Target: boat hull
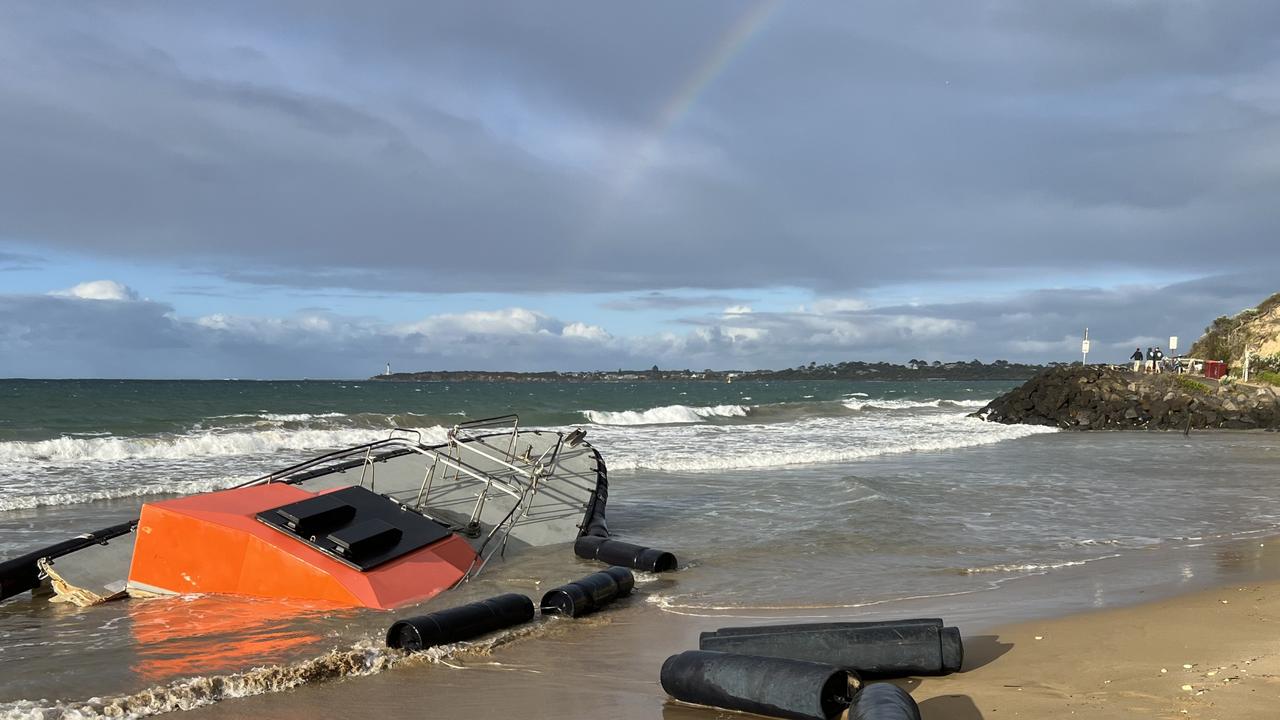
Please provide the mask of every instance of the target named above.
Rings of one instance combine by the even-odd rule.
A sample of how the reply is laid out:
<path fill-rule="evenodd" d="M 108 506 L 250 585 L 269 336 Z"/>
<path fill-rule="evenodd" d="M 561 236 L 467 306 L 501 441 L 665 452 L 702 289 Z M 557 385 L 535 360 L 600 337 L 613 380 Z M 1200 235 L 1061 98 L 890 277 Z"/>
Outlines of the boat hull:
<path fill-rule="evenodd" d="M 144 504 L 139 520 L 127 585 L 132 594 L 147 593 L 166 594 L 215 593 L 322 601 L 343 605 L 388 609 L 429 599 L 459 583 L 476 559 L 476 553 L 462 537 L 451 535 L 366 571 L 356 569 L 265 523 L 256 515 L 286 505 L 314 498 L 318 495 L 288 484 L 270 483 Z"/>

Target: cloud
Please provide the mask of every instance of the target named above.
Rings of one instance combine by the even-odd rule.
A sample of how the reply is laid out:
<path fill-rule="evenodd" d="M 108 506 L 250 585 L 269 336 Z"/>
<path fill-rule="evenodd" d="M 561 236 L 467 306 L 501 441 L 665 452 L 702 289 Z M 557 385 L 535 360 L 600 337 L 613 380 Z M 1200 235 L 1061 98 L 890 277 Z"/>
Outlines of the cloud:
<path fill-rule="evenodd" d="M 863 311 L 869 308 L 869 304 L 865 301 L 852 298 L 826 298 L 813 303 L 813 308 L 815 312 L 826 314 L 849 312 L 858 312 Z"/>
<path fill-rule="evenodd" d="M 0 9 L 0 242 L 85 262 L 134 263 L 201 276 L 174 295 L 205 298 L 195 318 L 110 281 L 87 283 L 51 295 L 0 295 L 0 373 L 358 376 L 390 359 L 397 367 L 586 368 L 634 365 L 786 366 L 813 360 L 939 358 L 1071 359 L 1076 336 L 1089 326 L 1098 357 L 1172 334 L 1192 339 L 1213 316 L 1251 305 L 1276 290 L 1280 125 L 1273 32 L 1280 9 L 1274 2 L 1056 1 L 907 4 L 677 2 L 637 5 L 567 3 L 393 3 L 367 8 L 329 1 L 231 2 L 194 10 L 163 3 Z M 383 301 L 445 293 L 503 294 L 512 307 L 446 314 L 425 310 L 415 322 L 397 323 L 319 308 L 370 307 L 373 292 Z M 541 298 L 609 294 L 605 310 L 629 311 L 627 331 L 539 310 Z M 283 314 L 245 285 L 282 288 L 312 309 Z M 42 258 L 0 250 L 0 270 L 54 272 Z M 777 293 L 818 299 L 793 312 L 775 312 L 765 299 Z M 864 299 L 909 296 L 925 301 L 888 307 Z M 631 330 L 679 314 L 669 332 Z M 1161 278 L 1201 278 L 1169 286 Z"/>
<path fill-rule="evenodd" d="M 139 299 L 138 294 L 132 288 L 112 280 L 99 280 L 81 283 L 65 290 L 53 291 L 52 295 L 71 297 L 87 300 L 114 301 L 134 301 Z"/>
<path fill-rule="evenodd" d="M 181 318 L 170 305 L 139 299 L 124 286 L 105 289 L 100 285 L 93 289 L 42 295 L 0 295 L 0 377 L 358 377 L 374 373 L 385 361 L 400 369 L 455 369 L 532 370 L 604 367 L 627 356 L 627 350 L 602 327 L 581 322 L 567 322 L 523 307 L 428 316 L 414 323 L 396 324 L 314 310 L 281 317 L 259 317 L 220 313 Z"/>
<path fill-rule="evenodd" d="M 399 370 L 460 369 L 540 371 L 647 367 L 780 368 L 808 362 L 994 359 L 1038 362 L 1075 360 L 1085 326 L 1093 343 L 1091 361 L 1123 361 L 1135 346 L 1166 345 L 1169 335 L 1179 335 L 1183 351 L 1216 316 L 1250 306 L 1269 294 L 1273 280 L 1267 273 L 1201 279 L 1164 286 L 1036 290 L 964 302 L 891 306 L 834 302 L 788 312 L 713 312 L 681 318 L 678 331 L 618 334 L 605 327 L 522 307 L 427 315 L 411 323 L 394 323 L 314 309 L 277 317 L 216 313 L 184 318 L 168 304 L 142 299 L 123 285 L 89 293 L 123 299 L 89 300 L 71 293 L 38 295 L 0 294 L 0 376 L 135 377 L 359 377 L 375 373 L 387 361 Z"/>
<path fill-rule="evenodd" d="M 568 324 L 564 327 L 561 333 L 563 337 L 572 338 L 578 338 L 586 341 L 597 342 L 606 342 L 613 339 L 609 333 L 601 327 L 578 322 Z"/>
<path fill-rule="evenodd" d="M 701 74 L 733 29 L 759 8 L 734 2 L 635 6 L 394 4 L 357 11 L 341 3 L 231 3 L 193 12 L 160 3 L 104 10 L 81 4 L 39 12 L 11 5 L 0 13 L 0 108 L 0 236 L 95 256 L 188 264 L 243 282 L 304 288 L 448 292 L 644 292 L 685 289 L 711 296 L 730 288 L 798 287 L 838 296 L 892 284 L 973 281 L 1003 285 L 1015 278 L 1112 272 L 1225 274 L 1280 267 L 1273 244 L 1280 165 L 1265 148 L 1280 147 L 1280 106 L 1269 83 L 1279 68 L 1268 29 L 1280 22 L 1280 5 L 1263 2 L 995 2 L 969 6 L 787 4 L 759 14 L 748 42 L 728 48 L 719 74 Z"/>
<path fill-rule="evenodd" d="M 33 255 L 0 251 L 0 271 L 17 271 L 33 269 L 38 267 L 44 263 L 43 259 Z"/>
<path fill-rule="evenodd" d="M 601 303 L 600 307 L 613 310 L 628 311 L 657 310 L 679 310 L 691 308 L 711 306 L 746 305 L 745 301 L 721 295 L 695 295 L 689 296 L 668 294 L 660 291 L 651 292 L 629 298 Z"/>

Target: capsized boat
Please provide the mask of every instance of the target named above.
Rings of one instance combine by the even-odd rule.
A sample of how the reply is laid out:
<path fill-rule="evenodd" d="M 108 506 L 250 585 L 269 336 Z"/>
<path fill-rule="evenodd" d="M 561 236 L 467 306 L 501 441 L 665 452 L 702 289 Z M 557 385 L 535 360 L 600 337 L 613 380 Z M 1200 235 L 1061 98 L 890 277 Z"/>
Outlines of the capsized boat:
<path fill-rule="evenodd" d="M 610 540 L 604 517 L 607 492 L 606 464 L 580 428 L 565 432 L 521 428 L 515 414 L 459 424 L 451 429 L 444 444 L 426 445 L 418 431 L 397 429 L 385 439 L 330 452 L 225 490 L 145 503 L 137 519 L 83 535 L 0 563 L 0 600 L 51 585 L 56 598 L 87 605 L 115 598 L 183 594 L 222 594 L 295 599 L 386 609 L 424 601 L 477 575 L 494 556 L 528 548 L 575 542 L 582 557 L 629 552 L 642 563 L 655 552 Z"/>

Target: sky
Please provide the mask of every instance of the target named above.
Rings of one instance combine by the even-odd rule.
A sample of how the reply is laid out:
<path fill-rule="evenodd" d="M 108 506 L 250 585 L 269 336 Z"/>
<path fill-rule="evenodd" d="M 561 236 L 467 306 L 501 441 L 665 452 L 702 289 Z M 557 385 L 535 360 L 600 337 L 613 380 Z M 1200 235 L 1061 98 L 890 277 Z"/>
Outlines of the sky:
<path fill-rule="evenodd" d="M 1280 2 L 1217 0 L 903 0 L 831 2 L 349 2 L 229 2 L 195 5 L 158 2 L 0 4 L 0 377 L 353 378 L 393 370 L 755 369 L 854 360 L 1074 361 L 1087 326 L 1094 361 L 1123 361 L 1136 346 L 1187 347 L 1213 318 L 1252 306 L 1280 288 Z"/>

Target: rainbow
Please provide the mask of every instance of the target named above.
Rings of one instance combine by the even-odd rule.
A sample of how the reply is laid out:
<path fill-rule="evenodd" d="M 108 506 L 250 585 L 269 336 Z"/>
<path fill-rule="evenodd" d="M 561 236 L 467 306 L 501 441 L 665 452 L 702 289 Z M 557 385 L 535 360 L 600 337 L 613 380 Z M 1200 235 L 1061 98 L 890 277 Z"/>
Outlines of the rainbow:
<path fill-rule="evenodd" d="M 660 107 L 650 129 L 634 147 L 622 154 L 624 160 L 616 172 L 601 208 L 601 216 L 608 215 L 615 204 L 627 195 L 656 158 L 657 153 L 666 136 L 692 109 L 701 95 L 742 51 L 750 40 L 760 32 L 781 5 L 781 0 L 756 0 L 733 20 L 675 91 Z"/>

